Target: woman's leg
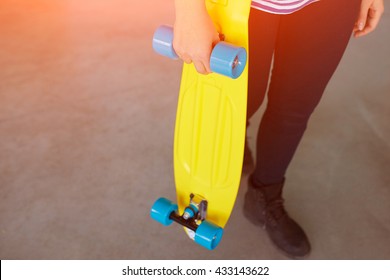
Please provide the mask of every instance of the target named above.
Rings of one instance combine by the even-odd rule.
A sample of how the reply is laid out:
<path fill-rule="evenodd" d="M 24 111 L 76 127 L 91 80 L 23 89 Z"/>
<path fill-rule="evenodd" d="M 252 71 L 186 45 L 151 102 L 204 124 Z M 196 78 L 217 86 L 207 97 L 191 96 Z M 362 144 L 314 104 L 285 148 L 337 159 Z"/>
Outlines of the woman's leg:
<path fill-rule="evenodd" d="M 280 16 L 262 12 L 252 8 L 249 19 L 249 59 L 248 88 L 247 123 L 247 127 L 249 124 L 249 120 L 258 109 L 263 102 L 269 80 L 270 68 L 272 62 L 272 58 L 275 47 L 279 24 Z M 242 173 L 245 174 L 253 171 L 254 163 L 251 151 L 250 151 L 247 139 L 246 138 L 243 167 Z"/>
<path fill-rule="evenodd" d="M 269 79 L 270 69 L 276 41 L 279 25 L 280 16 L 263 12 L 252 8 L 250 13 L 249 22 L 249 42 L 248 89 L 248 97 L 247 120 L 249 120 L 258 109 L 263 101 L 266 91 Z"/>
<path fill-rule="evenodd" d="M 322 0 L 307 7 L 293 14 L 281 17 L 274 55 L 274 63 L 268 95 L 268 104 L 259 129 L 257 141 L 257 157 L 256 168 L 253 176 L 254 182 L 267 185 L 282 182 L 287 168 L 293 156 L 305 130 L 310 116 L 320 100 L 325 88 L 339 63 L 348 43 L 358 12 L 361 0 Z"/>

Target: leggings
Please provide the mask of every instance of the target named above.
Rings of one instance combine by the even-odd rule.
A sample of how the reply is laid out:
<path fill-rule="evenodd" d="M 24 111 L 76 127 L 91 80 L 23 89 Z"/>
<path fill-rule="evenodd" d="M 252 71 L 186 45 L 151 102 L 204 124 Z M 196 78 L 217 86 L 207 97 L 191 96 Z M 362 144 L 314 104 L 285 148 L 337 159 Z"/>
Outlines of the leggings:
<path fill-rule="evenodd" d="M 361 0 L 321 0 L 302 9 L 290 15 L 275 15 L 252 9 L 249 20 L 249 56 L 248 109 L 247 117 L 248 121 L 261 105 L 267 92 L 268 101 L 266 109 L 259 126 L 257 141 L 256 167 L 252 175 L 254 182 L 263 185 L 278 183 L 284 180 L 285 174 L 307 126 L 308 121 L 315 108 L 318 104 L 329 81 L 341 59 L 351 36 L 352 30 L 359 11 Z"/>

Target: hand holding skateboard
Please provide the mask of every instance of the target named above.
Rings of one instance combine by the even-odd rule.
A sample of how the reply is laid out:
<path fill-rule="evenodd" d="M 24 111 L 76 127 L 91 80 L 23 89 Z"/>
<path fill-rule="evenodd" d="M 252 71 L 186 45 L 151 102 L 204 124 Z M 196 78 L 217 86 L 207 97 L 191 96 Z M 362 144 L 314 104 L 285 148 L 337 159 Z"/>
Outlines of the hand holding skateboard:
<path fill-rule="evenodd" d="M 216 45 L 212 51 L 210 59 L 210 67 L 213 72 L 235 79 L 239 77 L 245 68 L 246 65 L 247 55 L 245 48 L 235 46 L 226 42 L 221 42 Z M 173 47 L 173 31 L 172 27 L 165 25 L 161 25 L 155 32 L 153 38 L 153 49 L 159 54 L 172 59 L 179 59 Z"/>

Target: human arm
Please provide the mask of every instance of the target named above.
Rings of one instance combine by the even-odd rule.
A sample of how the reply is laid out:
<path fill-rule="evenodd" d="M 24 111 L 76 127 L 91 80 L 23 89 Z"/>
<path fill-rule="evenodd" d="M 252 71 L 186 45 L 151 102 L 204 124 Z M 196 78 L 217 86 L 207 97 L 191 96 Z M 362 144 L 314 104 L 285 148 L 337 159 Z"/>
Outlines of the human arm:
<path fill-rule="evenodd" d="M 199 73 L 204 74 L 211 73 L 210 66 L 210 57 L 212 49 L 219 41 L 219 36 L 211 19 L 207 12 L 204 0 L 175 0 L 175 7 L 176 17 L 174 27 L 174 35 L 173 46 L 177 54 L 184 62 L 188 63 L 192 62 Z"/>
<path fill-rule="evenodd" d="M 384 4 L 383 0 L 362 0 L 359 15 L 354 28 L 354 37 L 361 37 L 375 30 L 384 11 Z"/>

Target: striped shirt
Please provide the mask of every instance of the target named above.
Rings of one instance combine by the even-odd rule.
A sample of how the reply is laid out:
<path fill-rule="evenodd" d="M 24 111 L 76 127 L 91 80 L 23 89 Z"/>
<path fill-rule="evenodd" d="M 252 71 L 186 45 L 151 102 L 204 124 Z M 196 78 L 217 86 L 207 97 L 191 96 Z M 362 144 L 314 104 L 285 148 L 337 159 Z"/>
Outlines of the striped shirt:
<path fill-rule="evenodd" d="M 275 14 L 290 14 L 301 9 L 306 6 L 314 2 L 320 1 L 318 0 L 252 0 L 252 7 L 263 11 Z"/>

